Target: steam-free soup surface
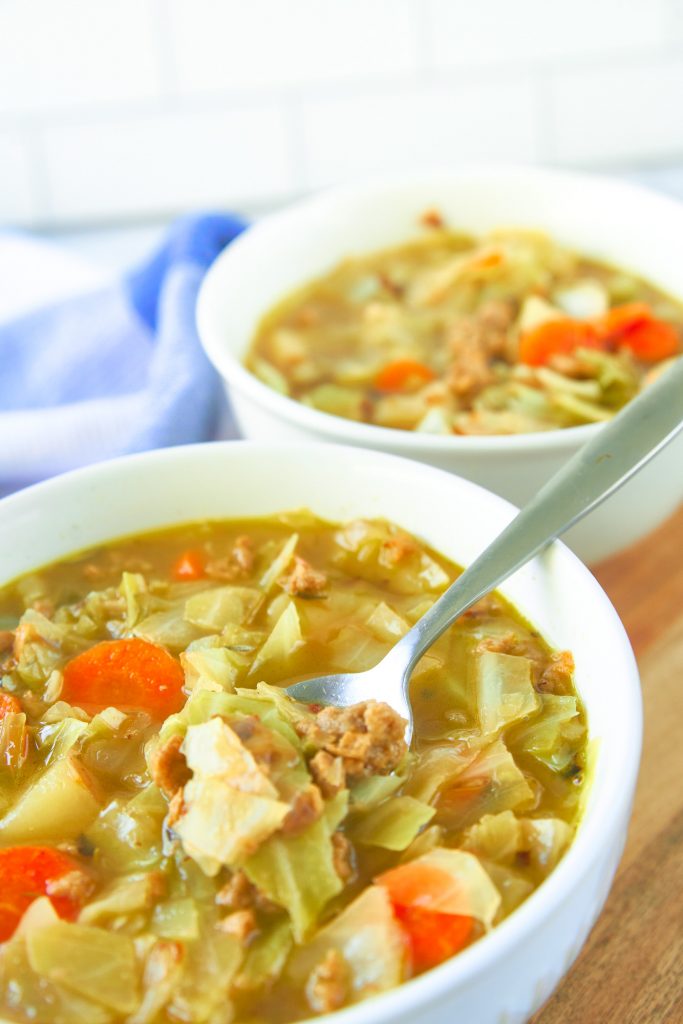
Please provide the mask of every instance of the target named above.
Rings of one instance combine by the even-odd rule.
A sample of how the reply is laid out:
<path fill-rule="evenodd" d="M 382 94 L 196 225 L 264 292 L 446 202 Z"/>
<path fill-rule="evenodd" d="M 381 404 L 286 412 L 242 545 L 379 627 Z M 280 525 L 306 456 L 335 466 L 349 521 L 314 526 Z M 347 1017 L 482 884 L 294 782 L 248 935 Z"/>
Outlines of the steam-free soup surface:
<path fill-rule="evenodd" d="M 433 210 L 424 219 L 423 234 L 405 245 L 349 258 L 282 301 L 268 313 L 256 332 L 245 365 L 270 387 L 322 412 L 376 425 L 442 435 L 511 434 L 549 430 L 608 420 L 682 350 L 683 306 L 636 275 L 573 252 L 537 231 L 500 230 L 478 240 L 451 230 Z"/>
<path fill-rule="evenodd" d="M 369 668 L 427 610 L 458 570 L 415 538 L 382 521 L 357 521 L 338 527 L 299 512 L 263 520 L 199 524 L 114 543 L 24 577 L 0 592 L 0 1017 L 53 1024 L 288 1022 L 341 1008 L 398 985 L 474 943 L 523 902 L 554 868 L 574 836 L 585 773 L 585 720 L 573 686 L 571 654 L 554 651 L 498 596 L 484 599 L 445 634 L 417 666 L 411 688 L 416 720 L 414 745 L 406 750 L 403 722 L 390 708 L 371 699 L 349 710 L 292 703 L 279 686 L 302 675 Z"/>

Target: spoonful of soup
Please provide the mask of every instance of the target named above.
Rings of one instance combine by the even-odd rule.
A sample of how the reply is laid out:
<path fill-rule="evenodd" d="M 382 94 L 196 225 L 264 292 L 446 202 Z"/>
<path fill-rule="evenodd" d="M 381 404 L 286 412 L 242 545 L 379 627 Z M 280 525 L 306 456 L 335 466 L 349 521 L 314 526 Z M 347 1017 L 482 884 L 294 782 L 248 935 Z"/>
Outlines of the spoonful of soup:
<path fill-rule="evenodd" d="M 617 490 L 663 448 L 683 427 L 683 358 L 679 360 L 603 428 L 535 496 L 373 669 L 358 673 L 343 673 L 308 679 L 286 688 L 289 695 L 299 701 L 346 707 L 372 698 L 390 705 L 407 721 L 406 740 L 412 737 L 413 719 L 409 691 L 410 676 L 421 657 L 456 619 Z"/>

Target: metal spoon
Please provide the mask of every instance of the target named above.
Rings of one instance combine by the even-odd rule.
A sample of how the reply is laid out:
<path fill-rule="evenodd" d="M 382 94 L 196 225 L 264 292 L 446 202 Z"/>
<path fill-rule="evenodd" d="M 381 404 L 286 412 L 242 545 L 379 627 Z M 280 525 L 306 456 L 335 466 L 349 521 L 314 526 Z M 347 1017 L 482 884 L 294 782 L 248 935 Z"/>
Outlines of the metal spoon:
<path fill-rule="evenodd" d="M 555 475 L 397 643 L 374 668 L 360 673 L 337 674 L 309 679 L 287 687 L 286 692 L 298 701 L 345 707 L 371 698 L 386 702 L 407 720 L 406 740 L 410 741 L 414 725 L 409 696 L 409 681 L 413 668 L 425 652 L 458 617 L 614 492 L 648 462 L 683 428 L 683 356 L 587 443 Z"/>

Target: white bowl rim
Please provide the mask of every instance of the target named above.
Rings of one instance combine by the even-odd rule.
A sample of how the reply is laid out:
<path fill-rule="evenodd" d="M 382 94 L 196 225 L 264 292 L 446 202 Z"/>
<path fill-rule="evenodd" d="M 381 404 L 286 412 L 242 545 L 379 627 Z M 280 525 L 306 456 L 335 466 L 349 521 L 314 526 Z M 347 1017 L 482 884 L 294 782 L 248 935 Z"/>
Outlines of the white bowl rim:
<path fill-rule="evenodd" d="M 226 345 L 213 315 L 214 294 L 224 288 L 231 264 L 239 258 L 242 248 L 258 244 L 261 237 L 281 228 L 287 231 L 299 215 L 317 209 L 323 210 L 354 196 L 419 184 L 464 183 L 476 178 L 493 184 L 515 178 L 573 184 L 621 191 L 625 203 L 645 200 L 658 206 L 662 212 L 682 220 L 683 206 L 674 199 L 638 184 L 606 175 L 516 163 L 477 164 L 472 162 L 452 169 L 442 168 L 405 174 L 370 175 L 361 180 L 322 189 L 256 221 L 219 254 L 209 268 L 201 284 L 196 307 L 196 318 L 199 337 L 209 359 L 228 384 L 260 406 L 301 427 L 347 443 L 364 446 L 383 445 L 417 455 L 439 452 L 475 454 L 517 452 L 573 451 L 601 429 L 600 423 L 513 435 L 438 435 L 362 423 L 315 409 L 270 388 L 244 366 L 240 357 Z"/>
<path fill-rule="evenodd" d="M 551 875 L 513 912 L 484 937 L 445 963 L 392 989 L 347 1008 L 315 1019 L 334 1019 L 335 1024 L 389 1024 L 395 1012 L 419 1008 L 421 1003 L 442 997 L 450 990 L 488 970 L 494 961 L 501 959 L 568 899 L 590 871 L 602 839 L 629 811 L 638 771 L 642 737 L 642 702 L 638 669 L 627 634 L 611 602 L 591 573 L 561 541 L 552 542 L 562 570 L 579 580 L 591 598 L 602 606 L 614 628 L 615 653 L 619 653 L 622 684 L 622 708 L 627 711 L 620 737 L 621 758 L 595 772 L 590 788 L 597 796 L 585 811 L 573 842 Z M 315 442 L 260 442 L 240 440 L 177 446 L 123 456 L 62 474 L 0 499 L 0 531 L 3 518 L 30 510 L 36 501 L 49 509 L 52 497 L 96 483 L 114 488 L 129 466 L 147 462 L 161 472 L 179 462 L 229 458 L 230 449 L 248 449 L 255 456 L 279 458 L 287 453 L 299 460 L 305 453 L 330 455 L 330 446 Z M 488 504 L 503 517 L 517 511 L 514 505 L 477 484 L 441 469 L 396 455 L 335 444 L 334 448 L 356 463 L 401 464 L 416 477 L 433 478 L 437 473 L 445 487 L 466 488 L 475 502 Z M 30 564 L 25 571 L 40 568 Z"/>

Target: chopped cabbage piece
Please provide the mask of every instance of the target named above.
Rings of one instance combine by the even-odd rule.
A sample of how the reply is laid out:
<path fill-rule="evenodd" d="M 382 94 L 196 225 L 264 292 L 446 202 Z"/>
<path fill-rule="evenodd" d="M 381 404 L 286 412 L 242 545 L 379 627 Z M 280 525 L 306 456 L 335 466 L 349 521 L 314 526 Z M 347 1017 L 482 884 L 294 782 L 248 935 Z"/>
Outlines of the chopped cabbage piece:
<path fill-rule="evenodd" d="M 14 776 L 25 764 L 28 752 L 28 733 L 26 725 L 26 715 L 22 712 L 7 712 L 0 720 L 0 770 L 5 767 Z"/>
<path fill-rule="evenodd" d="M 480 724 L 484 735 L 493 735 L 514 721 L 534 714 L 540 708 L 540 702 L 532 684 L 531 669 L 531 661 L 527 658 L 486 650 L 477 655 L 476 675 L 477 705 Z"/>
<path fill-rule="evenodd" d="M 195 775 L 220 777 L 225 783 L 241 791 L 273 799 L 277 799 L 277 791 L 266 773 L 256 762 L 253 756 L 233 729 L 221 717 L 215 717 L 204 723 L 188 727 L 181 749 L 185 756 L 188 766 Z"/>
<path fill-rule="evenodd" d="M 312 971 L 325 957 L 330 950 L 337 950 L 350 970 L 350 984 L 349 1001 L 353 1003 L 396 986 L 403 980 L 406 967 L 406 944 L 403 932 L 395 917 L 386 890 L 380 886 L 369 886 L 336 917 L 319 931 L 309 943 L 294 951 L 287 966 L 287 974 L 295 984 L 304 984 Z"/>
<path fill-rule="evenodd" d="M 261 578 L 260 583 L 261 590 L 267 595 L 276 583 L 279 578 L 284 575 L 294 555 L 299 539 L 298 534 L 294 533 L 287 540 L 279 552 Z"/>
<path fill-rule="evenodd" d="M 211 646 L 207 645 L 184 651 L 179 657 L 185 674 L 185 685 L 187 690 L 212 689 L 218 691 L 233 692 L 240 673 L 240 662 L 244 660 L 224 646 Z"/>
<path fill-rule="evenodd" d="M 235 937 L 208 927 L 202 930 L 199 940 L 187 944 L 184 968 L 178 985 L 174 990 L 167 1012 L 170 1019 L 201 1024 L 217 1021 L 233 1020 L 229 995 L 231 983 L 241 964 L 244 952 L 239 942 Z"/>
<path fill-rule="evenodd" d="M 163 877 L 157 872 L 145 872 L 116 878 L 80 911 L 79 923 L 92 925 L 137 912 L 150 909 L 163 890 Z"/>
<path fill-rule="evenodd" d="M 281 801 L 237 790 L 219 777 L 200 777 L 191 780 L 184 788 L 184 813 L 174 826 L 174 830 L 181 840 L 186 853 L 197 861 L 207 875 L 215 876 L 224 865 L 236 865 L 248 856 L 279 828 L 290 809 L 289 805 Z"/>
<path fill-rule="evenodd" d="M 525 842 L 529 851 L 531 864 L 545 875 L 549 873 L 558 863 L 572 840 L 575 830 L 566 822 L 558 818 L 523 819 L 522 824 Z"/>
<path fill-rule="evenodd" d="M 153 612 L 138 622 L 131 632 L 135 636 L 153 643 L 160 645 L 177 654 L 186 649 L 188 645 L 202 635 L 202 629 L 185 618 L 184 614 L 185 600 L 178 602 L 174 602 L 171 607 Z"/>
<path fill-rule="evenodd" d="M 437 810 L 409 796 L 398 796 L 390 799 L 350 823 L 348 833 L 353 840 L 363 845 L 375 846 L 394 851 L 404 851 L 416 837 L 424 826 L 434 817 Z"/>
<path fill-rule="evenodd" d="M 138 974 L 134 943 L 129 937 L 94 927 L 60 921 L 47 927 L 31 932 L 26 939 L 28 956 L 32 968 L 38 973 L 105 1007 L 122 1014 L 132 1013 L 139 1003 Z"/>
<path fill-rule="evenodd" d="M 16 940 L 5 943 L 0 954 L 0 992 L 8 1009 L 16 1011 L 18 1020 L 31 1020 L 45 1024 L 111 1024 L 114 1012 L 36 973 L 31 967 L 23 937 Z"/>
<path fill-rule="evenodd" d="M 350 790 L 350 798 L 353 810 L 364 812 L 376 807 L 398 790 L 406 780 L 405 776 L 396 774 L 383 776 L 376 775 L 363 778 L 353 784 Z"/>
<path fill-rule="evenodd" d="M 247 950 L 243 965 L 235 979 L 235 987 L 242 992 L 252 992 L 264 985 L 275 981 L 281 974 L 291 950 L 293 942 L 291 927 L 287 920 L 276 921 L 272 928 L 257 937 Z"/>
<path fill-rule="evenodd" d="M 262 600 L 260 592 L 253 588 L 227 585 L 202 591 L 188 598 L 185 604 L 184 617 L 189 622 L 206 630 L 219 631 L 231 624 L 242 625 L 247 622 Z"/>
<path fill-rule="evenodd" d="M 467 765 L 476 758 L 478 752 L 463 745 L 451 744 L 447 746 L 436 746 L 426 751 L 407 777 L 404 788 L 406 793 L 417 799 L 426 803 L 431 803 L 448 783 L 455 783 Z"/>
<path fill-rule="evenodd" d="M 142 574 L 123 571 L 119 590 L 126 603 L 125 625 L 127 629 L 132 629 L 145 615 L 148 602 L 148 590 L 145 578 Z"/>
<path fill-rule="evenodd" d="M 185 852 L 199 863 L 206 874 L 213 876 L 225 865 L 237 865 L 278 829 L 290 810 L 289 804 L 279 800 L 276 788 L 234 731 L 218 716 L 202 724 L 188 727 L 182 748 L 193 776 L 183 789 L 183 812 L 173 829 L 181 839 Z"/>
<path fill-rule="evenodd" d="M 86 831 L 87 838 L 107 868 L 116 871 L 135 871 L 155 866 L 161 859 L 162 823 L 168 809 L 166 801 L 156 786 L 151 784 L 130 800 L 115 799 L 106 806 L 97 819 Z"/>
<path fill-rule="evenodd" d="M 264 666 L 276 664 L 281 667 L 286 665 L 292 655 L 303 643 L 301 627 L 298 613 L 294 603 L 289 601 L 274 626 L 270 634 L 258 653 L 248 674 L 253 675 L 263 670 Z"/>
<path fill-rule="evenodd" d="M 520 730 L 515 730 L 515 742 L 527 753 L 555 772 L 561 772 L 569 768 L 585 739 L 585 726 L 581 720 L 576 697 L 550 694 L 541 694 L 541 715 Z"/>
<path fill-rule="evenodd" d="M 359 672 L 370 668 L 377 664 L 388 651 L 390 642 L 377 640 L 375 636 L 362 626 L 349 625 L 342 628 L 334 640 L 330 641 L 326 647 L 336 668 L 342 671 Z"/>
<path fill-rule="evenodd" d="M 482 864 L 501 895 L 501 906 L 498 916 L 509 914 L 529 896 L 534 888 L 534 884 L 512 868 L 499 863 L 482 859 Z"/>
<path fill-rule="evenodd" d="M 462 846 L 483 859 L 510 865 L 522 847 L 523 835 L 522 823 L 510 809 L 500 813 L 483 815 L 481 819 L 466 830 Z"/>
<path fill-rule="evenodd" d="M 286 837 L 273 836 L 243 863 L 243 867 L 249 879 L 274 902 L 286 909 L 290 915 L 294 937 L 297 942 L 304 941 L 326 904 L 341 891 L 343 885 L 334 867 L 330 825 L 324 815 L 299 835 Z"/>
<path fill-rule="evenodd" d="M 533 804 L 534 792 L 502 740 L 498 738 L 495 742 L 484 749 L 475 758 L 454 780 L 452 786 L 442 792 L 437 802 L 438 822 L 451 827 L 463 827 L 478 819 L 484 814 L 491 814 Z"/>
<path fill-rule="evenodd" d="M 393 644 L 409 630 L 409 623 L 383 601 L 375 606 L 366 623 L 379 640 Z"/>
<path fill-rule="evenodd" d="M 196 901 L 191 898 L 180 898 L 159 903 L 155 906 L 152 919 L 152 931 L 161 938 L 187 942 L 199 938 L 199 913 Z"/>

